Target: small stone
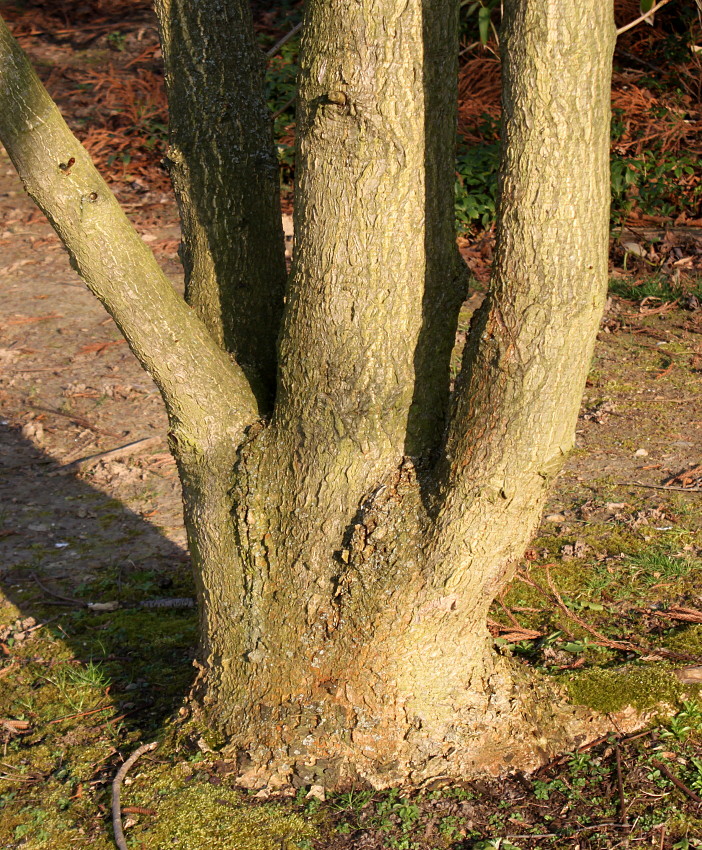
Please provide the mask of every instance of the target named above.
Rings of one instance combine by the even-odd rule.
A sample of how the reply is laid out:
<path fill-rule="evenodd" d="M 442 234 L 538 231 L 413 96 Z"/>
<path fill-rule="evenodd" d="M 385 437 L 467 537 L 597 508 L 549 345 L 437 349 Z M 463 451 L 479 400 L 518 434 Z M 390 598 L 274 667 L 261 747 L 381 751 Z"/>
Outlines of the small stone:
<path fill-rule="evenodd" d="M 560 513 L 553 513 L 555 514 L 550 514 L 545 517 L 545 522 L 559 523 L 565 521 L 566 517 Z"/>
<path fill-rule="evenodd" d="M 640 457 L 646 457 L 650 454 L 649 453 L 646 449 L 640 448 L 635 451 L 635 456 Z"/>
<path fill-rule="evenodd" d="M 310 789 L 306 796 L 306 799 L 316 799 L 322 802 L 326 800 L 325 788 L 321 785 L 313 784 Z"/>

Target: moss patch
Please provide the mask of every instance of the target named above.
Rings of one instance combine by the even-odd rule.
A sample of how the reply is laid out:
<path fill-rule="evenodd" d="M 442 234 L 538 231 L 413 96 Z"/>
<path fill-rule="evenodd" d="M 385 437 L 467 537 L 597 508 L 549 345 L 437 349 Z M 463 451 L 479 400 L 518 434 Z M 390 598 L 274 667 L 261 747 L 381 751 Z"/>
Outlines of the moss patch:
<path fill-rule="evenodd" d="M 291 850 L 316 837 L 316 827 L 284 804 L 257 805 L 246 800 L 240 792 L 221 785 L 212 785 L 200 779 L 189 782 L 190 777 L 180 777 L 172 767 L 160 766 L 157 772 L 149 772 L 148 783 L 137 776 L 131 791 L 125 791 L 124 805 L 139 805 L 151 807 L 157 811 L 157 817 L 150 823 L 144 823 L 134 827 L 129 833 L 145 846 L 178 850 L 206 847 L 210 850 L 271 850 L 276 847 Z"/>
<path fill-rule="evenodd" d="M 681 685 L 668 668 L 657 665 L 632 665 L 628 668 L 604 669 L 591 669 L 571 675 L 565 683 L 571 700 L 577 704 L 585 705 L 604 713 L 616 711 L 629 706 L 642 710 L 666 703 L 676 705 L 683 690 Z"/>
<path fill-rule="evenodd" d="M 668 637 L 665 643 L 667 647 L 681 653 L 686 653 L 691 655 L 702 656 L 702 625 L 691 625 L 680 630 Z"/>

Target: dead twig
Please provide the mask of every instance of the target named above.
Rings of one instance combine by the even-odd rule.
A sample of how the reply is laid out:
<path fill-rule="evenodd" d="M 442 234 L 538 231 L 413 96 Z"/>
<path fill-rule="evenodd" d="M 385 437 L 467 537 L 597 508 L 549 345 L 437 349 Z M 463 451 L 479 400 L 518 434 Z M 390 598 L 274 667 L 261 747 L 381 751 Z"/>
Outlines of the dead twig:
<path fill-rule="evenodd" d="M 615 743 L 616 766 L 617 778 L 617 784 L 619 800 L 620 818 L 623 824 L 627 824 L 627 809 L 624 795 L 623 784 L 623 780 L 620 748 L 618 743 Z"/>
<path fill-rule="evenodd" d="M 86 464 L 93 463 L 103 460 L 112 460 L 126 456 L 143 450 L 160 442 L 162 437 L 150 437 L 134 441 L 118 447 L 81 458 L 73 461 L 63 466 L 63 470 L 69 470 Z"/>
<path fill-rule="evenodd" d="M 662 763 L 652 759 L 651 764 L 668 778 L 678 789 L 695 802 L 702 805 L 702 798 L 689 788 L 680 780 Z"/>
<path fill-rule="evenodd" d="M 85 608 L 89 605 L 81 600 L 80 600 L 57 593 L 51 590 L 43 584 L 35 573 L 31 573 L 30 576 L 44 593 L 66 604 L 69 604 Z"/>
<path fill-rule="evenodd" d="M 153 742 L 141 746 L 128 758 L 120 768 L 116 775 L 112 785 L 112 817 L 115 842 L 119 850 L 128 850 L 124 834 L 121 816 L 120 799 L 120 794 L 121 786 L 129 770 L 138 759 L 145 753 L 155 749 L 158 745 L 158 742 Z"/>
<path fill-rule="evenodd" d="M 635 482 L 632 481 L 628 482 L 621 482 L 626 486 L 634 486 L 651 489 L 666 491 L 675 491 L 691 493 L 702 492 L 702 487 L 689 487 L 679 486 L 657 485 L 647 484 L 640 482 Z"/>
<path fill-rule="evenodd" d="M 103 711 L 113 708 L 113 706 L 109 705 L 103 705 L 88 711 L 68 715 L 49 721 L 47 725 L 55 724 L 65 720 L 88 716 Z"/>
<path fill-rule="evenodd" d="M 273 58 L 284 45 L 302 29 L 302 22 L 300 22 L 284 36 L 271 48 L 266 53 L 266 58 Z"/>
<path fill-rule="evenodd" d="M 100 428 L 94 425 L 90 422 L 82 417 L 71 414 L 45 406 L 35 405 L 24 400 L 23 404 L 31 409 L 57 416 L 65 418 L 84 428 L 88 429 L 94 432 L 108 436 L 117 437 L 122 436 L 110 430 Z"/>
<path fill-rule="evenodd" d="M 4 677 L 16 669 L 18 669 L 20 665 L 16 662 L 14 662 L 7 667 L 0 670 L 0 678 Z"/>
<path fill-rule="evenodd" d="M 671 0 L 660 0 L 660 2 L 654 6 L 648 11 L 624 26 L 617 29 L 616 34 L 617 37 L 640 23 L 653 16 L 655 12 L 667 4 Z"/>
<path fill-rule="evenodd" d="M 639 646 L 629 641 L 617 641 L 611 640 L 587 623 L 580 617 L 567 607 L 556 587 L 550 574 L 550 568 L 553 564 L 544 565 L 548 584 L 552 593 L 550 593 L 532 578 L 522 571 L 518 573 L 520 580 L 539 591 L 548 600 L 554 602 L 567 617 L 576 623 L 587 632 L 597 639 L 595 643 L 600 646 L 627 652 L 632 652 L 638 655 L 673 659 L 698 661 L 700 657 L 684 653 L 678 653 L 674 651 L 661 648 L 652 648 Z"/>

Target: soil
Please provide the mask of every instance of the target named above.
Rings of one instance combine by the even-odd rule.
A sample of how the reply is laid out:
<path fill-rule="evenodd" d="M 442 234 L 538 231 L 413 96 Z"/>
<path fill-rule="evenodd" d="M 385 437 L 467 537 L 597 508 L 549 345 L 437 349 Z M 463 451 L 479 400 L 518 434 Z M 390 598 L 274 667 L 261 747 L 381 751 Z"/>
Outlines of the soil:
<path fill-rule="evenodd" d="M 68 257 L 52 230 L 26 195 L 4 151 L 0 157 L 0 278 L 3 284 L 0 326 L 0 385 L 3 476 L 0 488 L 2 495 L 2 576 L 11 597 L 20 601 L 31 571 L 69 588 L 90 581 L 105 563 L 154 561 L 166 563 L 186 558 L 179 483 L 166 441 L 166 419 L 159 394 L 128 349 L 111 319 L 69 266 Z M 143 236 L 151 245 L 175 245 L 180 236 L 171 211 L 162 225 L 150 212 L 150 226 Z M 138 444 L 130 455 L 80 464 L 80 459 L 144 439 L 152 438 L 143 451 Z M 163 266 L 177 288 L 183 277 L 172 253 L 160 252 Z"/>

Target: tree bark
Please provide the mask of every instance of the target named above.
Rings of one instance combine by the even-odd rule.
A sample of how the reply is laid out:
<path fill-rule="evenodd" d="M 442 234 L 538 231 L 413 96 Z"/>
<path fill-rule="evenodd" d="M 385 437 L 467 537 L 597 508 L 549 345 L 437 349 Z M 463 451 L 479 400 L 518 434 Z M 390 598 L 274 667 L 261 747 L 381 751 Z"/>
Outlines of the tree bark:
<path fill-rule="evenodd" d="M 498 251 L 490 296 L 474 322 L 440 460 L 431 462 L 432 437 L 423 436 L 424 459 L 403 459 L 414 398 L 422 391 L 415 371 L 424 318 L 427 260 L 422 248 L 427 231 L 426 84 L 416 84 L 420 55 L 427 51 L 419 4 L 354 4 L 332 21 L 324 0 L 314 0 L 307 13 L 301 88 L 296 260 L 281 341 L 280 386 L 273 422 L 242 451 L 235 498 L 240 550 L 247 553 L 244 594 L 234 616 L 250 637 L 245 653 L 226 662 L 227 675 L 209 689 L 210 712 L 251 766 L 250 783 L 285 782 L 297 775 L 333 784 L 357 771 L 375 785 L 475 773 L 507 764 L 533 765 L 565 745 L 583 719 L 575 710 L 556 710 L 535 684 L 494 653 L 484 624 L 487 608 L 527 545 L 551 481 L 572 446 L 575 420 L 604 299 L 607 282 L 609 91 L 614 32 L 611 4 L 511 1 L 505 20 L 505 137 Z M 450 251 L 446 249 L 443 282 L 451 290 Z M 388 46 L 379 32 L 398 35 Z"/>
<path fill-rule="evenodd" d="M 156 0 L 155 7 L 159 18 L 169 105 L 169 167 L 180 209 L 183 232 L 181 251 L 186 281 L 186 299 L 200 317 L 218 344 L 234 355 L 255 386 L 264 409 L 270 411 L 276 381 L 276 347 L 283 307 L 286 272 L 279 197 L 279 172 L 263 85 L 264 58 L 256 43 L 249 5 L 245 0 Z"/>

